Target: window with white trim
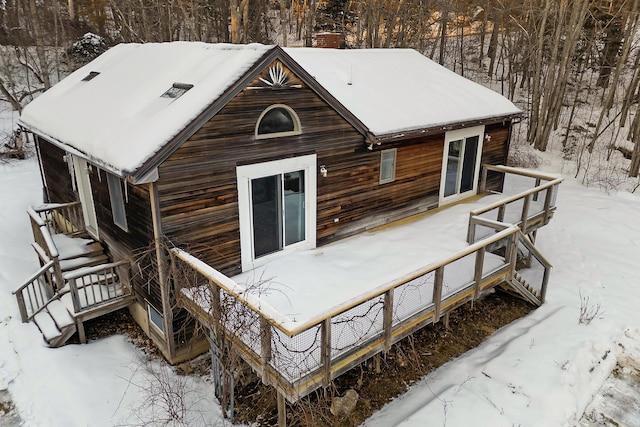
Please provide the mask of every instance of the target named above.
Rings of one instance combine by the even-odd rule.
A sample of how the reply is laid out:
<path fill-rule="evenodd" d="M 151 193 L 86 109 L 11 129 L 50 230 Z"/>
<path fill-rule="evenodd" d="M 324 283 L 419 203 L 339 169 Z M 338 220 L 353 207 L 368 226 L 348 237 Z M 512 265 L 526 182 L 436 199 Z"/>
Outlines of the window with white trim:
<path fill-rule="evenodd" d="M 123 230 L 128 231 L 128 227 L 125 206 L 125 201 L 123 195 L 121 179 L 110 173 L 107 173 L 107 179 L 109 191 L 112 213 L 113 222 Z"/>
<path fill-rule="evenodd" d="M 158 331 L 164 334 L 164 329 L 163 318 L 162 314 L 151 305 L 152 304 L 147 303 L 149 320 L 151 325 L 158 329 Z"/>
<path fill-rule="evenodd" d="M 379 183 L 383 184 L 395 181 L 396 159 L 397 149 L 393 148 L 395 149 L 390 149 L 381 151 L 380 170 L 380 174 Z"/>
<path fill-rule="evenodd" d="M 301 134 L 301 130 L 299 118 L 293 109 L 283 104 L 274 104 L 264 110 L 261 114 L 256 124 L 255 133 L 256 139 L 263 139 Z"/>
<path fill-rule="evenodd" d="M 240 220 L 241 255 L 243 271 L 248 270 L 264 264 L 279 254 L 293 250 L 309 249 L 315 247 L 316 229 L 316 155 L 308 155 L 299 157 L 237 167 L 238 201 Z"/>

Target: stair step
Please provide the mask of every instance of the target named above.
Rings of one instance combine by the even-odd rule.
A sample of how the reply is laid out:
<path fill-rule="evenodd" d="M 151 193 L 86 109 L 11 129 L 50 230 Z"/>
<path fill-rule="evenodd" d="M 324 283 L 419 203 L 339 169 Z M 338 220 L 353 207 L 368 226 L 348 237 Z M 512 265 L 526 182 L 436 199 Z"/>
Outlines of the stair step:
<path fill-rule="evenodd" d="M 103 253 L 104 249 L 102 245 L 94 240 L 89 238 L 74 237 L 63 234 L 55 234 L 52 237 L 58 251 L 60 260 L 68 260 L 81 257 L 90 257 L 97 256 Z"/>
<path fill-rule="evenodd" d="M 45 309 L 40 312 L 34 316 L 34 321 L 42 333 L 47 343 L 50 343 L 57 338 L 62 337 L 62 332 L 58 328 L 54 320 L 48 311 Z"/>
<path fill-rule="evenodd" d="M 53 300 L 47 305 L 47 309 L 57 326 L 61 330 L 67 327 L 75 324 L 75 321 L 69 312 L 64 304 L 59 300 Z"/>
<path fill-rule="evenodd" d="M 70 259 L 60 261 L 60 267 L 63 272 L 79 269 L 78 268 L 93 266 L 108 262 L 108 258 L 106 254 L 102 254 L 98 256 L 85 257 L 81 257 Z"/>

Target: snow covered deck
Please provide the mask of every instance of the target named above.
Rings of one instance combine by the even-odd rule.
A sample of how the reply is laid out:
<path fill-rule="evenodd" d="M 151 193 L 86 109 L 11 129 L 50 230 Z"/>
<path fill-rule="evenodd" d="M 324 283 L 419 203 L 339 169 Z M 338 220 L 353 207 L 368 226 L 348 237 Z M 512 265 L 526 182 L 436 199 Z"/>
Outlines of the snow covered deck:
<path fill-rule="evenodd" d="M 542 302 L 549 265 L 517 227 L 533 229 L 545 224 L 553 213 L 559 181 L 547 176 L 543 185 L 539 176 L 524 177 L 506 167 L 506 194 L 489 195 L 405 220 L 309 251 L 290 253 L 263 266 L 230 278 L 223 275 L 184 251 L 173 250 L 175 282 L 182 285 L 183 304 L 214 332 L 221 326 L 239 340 L 236 348 L 265 381 L 272 384 L 292 402 L 323 385 L 362 361 L 382 351 L 414 331 L 439 319 L 464 302 L 478 298 L 482 293 L 513 278 L 518 249 L 528 251 L 528 257 L 539 262 L 529 262 L 530 269 L 538 272 L 527 276 L 538 281 L 531 290 Z M 531 285 L 523 281 L 514 286 L 525 287 Z"/>

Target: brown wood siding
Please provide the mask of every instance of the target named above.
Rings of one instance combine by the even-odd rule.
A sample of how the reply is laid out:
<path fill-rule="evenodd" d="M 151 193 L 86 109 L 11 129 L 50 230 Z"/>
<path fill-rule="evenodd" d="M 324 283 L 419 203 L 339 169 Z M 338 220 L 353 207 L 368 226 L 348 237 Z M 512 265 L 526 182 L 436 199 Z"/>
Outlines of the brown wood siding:
<path fill-rule="evenodd" d="M 72 180 L 68 165 L 65 160 L 65 151 L 42 139 L 37 137 L 38 148 L 44 174 L 46 190 L 49 202 L 64 203 L 78 200 L 77 194 L 73 191 Z"/>
<path fill-rule="evenodd" d="M 489 136 L 490 140 L 485 139 L 483 143 L 482 160 L 482 164 L 502 165 L 506 165 L 509 145 L 509 130 L 512 123 L 509 122 L 486 125 L 484 134 Z M 504 179 L 504 174 L 490 171 L 487 176 L 487 182 L 486 189 L 493 191 L 502 191 Z"/>
<path fill-rule="evenodd" d="M 239 94 L 160 166 L 158 184 L 163 232 L 177 244 L 186 245 L 206 262 L 230 276 L 240 272 L 240 252 L 236 166 L 316 153 L 318 165 L 327 165 L 328 177 L 317 176 L 317 244 L 321 245 L 346 235 L 371 216 L 396 209 L 416 200 L 427 199 L 433 208 L 437 204 L 444 135 L 411 140 L 398 147 L 396 178 L 392 183 L 379 185 L 380 151 L 367 151 L 364 137 L 298 79 L 290 78 L 289 84 L 299 86 L 281 89 L 247 88 Z M 302 130 L 300 135 L 256 140 L 254 136 L 255 125 L 263 110 L 273 104 L 286 104 L 298 114 Z M 248 86 L 264 86 L 259 80 Z"/>
<path fill-rule="evenodd" d="M 148 299 L 155 305 L 162 307 L 159 287 L 153 274 L 149 274 L 153 268 L 154 257 L 146 253 L 153 251 L 151 245 L 154 241 L 149 192 L 147 185 L 135 185 L 127 184 L 126 194 L 123 185 L 123 196 L 125 200 L 125 209 L 128 227 L 128 231 L 123 230 L 113 222 L 112 212 L 106 171 L 99 171 L 94 166 L 90 174 L 91 185 L 94 201 L 100 240 L 104 241 L 112 258 L 116 260 L 126 259 L 141 264 L 133 269 L 132 274 L 134 288 L 141 297 Z M 145 274 L 140 274 L 141 269 Z"/>

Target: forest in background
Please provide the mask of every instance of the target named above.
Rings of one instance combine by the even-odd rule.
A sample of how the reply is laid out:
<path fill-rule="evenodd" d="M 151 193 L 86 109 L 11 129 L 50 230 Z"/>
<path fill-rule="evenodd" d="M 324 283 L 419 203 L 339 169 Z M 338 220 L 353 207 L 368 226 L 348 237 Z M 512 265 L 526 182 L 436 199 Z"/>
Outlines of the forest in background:
<path fill-rule="evenodd" d="M 124 42 L 155 42 L 179 40 L 242 43 L 256 42 L 286 46 L 313 46 L 316 33 L 325 31 L 342 33 L 345 48 L 381 48 L 410 47 L 466 77 L 497 90 L 515 102 L 525 113 L 515 145 L 530 145 L 540 151 L 546 151 L 551 141 L 556 141 L 564 159 L 573 165 L 572 172 L 585 183 L 611 189 L 622 188 L 634 192 L 640 185 L 640 54 L 638 32 L 640 0 L 536 0 L 528 1 L 498 0 L 168 0 L 0 0 L 0 96 L 18 112 L 32 99 L 74 69 L 100 54 L 110 46 Z"/>

